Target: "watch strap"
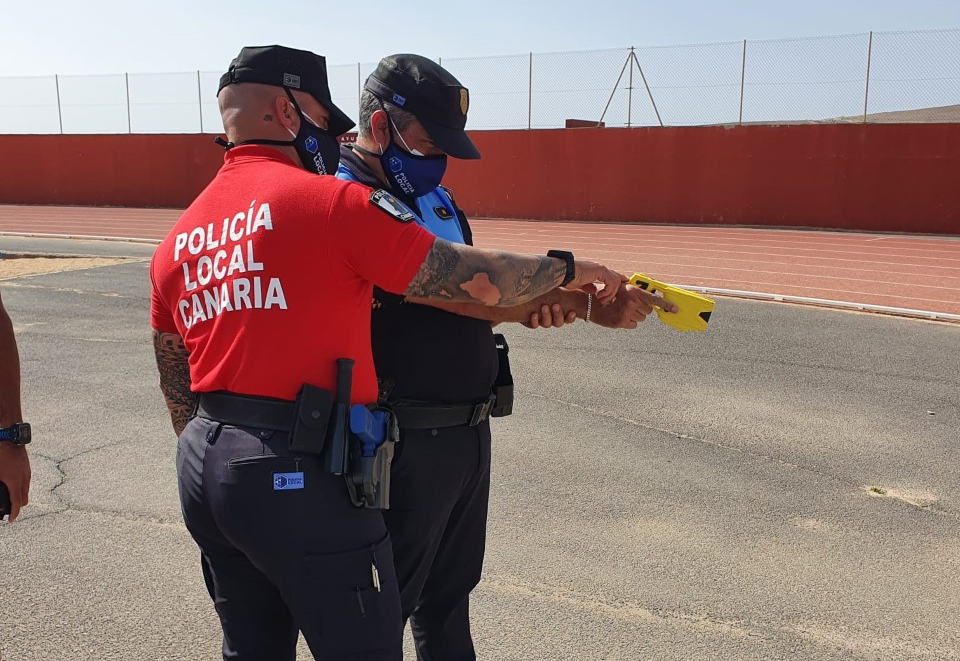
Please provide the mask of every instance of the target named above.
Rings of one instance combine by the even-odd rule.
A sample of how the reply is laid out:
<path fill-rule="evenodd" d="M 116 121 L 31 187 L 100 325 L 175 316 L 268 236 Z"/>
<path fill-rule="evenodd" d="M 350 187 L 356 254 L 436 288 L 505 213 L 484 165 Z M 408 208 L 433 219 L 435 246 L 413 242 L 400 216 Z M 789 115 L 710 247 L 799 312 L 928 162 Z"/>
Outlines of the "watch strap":
<path fill-rule="evenodd" d="M 549 250 L 546 256 L 564 260 L 566 267 L 566 274 L 563 280 L 559 286 L 563 287 L 570 283 L 574 279 L 576 274 L 575 261 L 572 252 L 559 250 Z"/>
<path fill-rule="evenodd" d="M 0 428 L 0 441 L 5 441 L 20 445 L 24 445 L 30 443 L 31 439 L 31 429 L 29 423 L 16 423 L 8 428 Z"/>

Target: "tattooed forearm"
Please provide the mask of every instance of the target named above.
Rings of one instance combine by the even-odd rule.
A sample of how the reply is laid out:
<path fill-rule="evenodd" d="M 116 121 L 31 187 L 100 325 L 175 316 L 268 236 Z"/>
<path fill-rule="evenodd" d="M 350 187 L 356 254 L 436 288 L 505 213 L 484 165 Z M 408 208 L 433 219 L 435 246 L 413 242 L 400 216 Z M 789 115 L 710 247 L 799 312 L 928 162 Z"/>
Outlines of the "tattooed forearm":
<path fill-rule="evenodd" d="M 476 303 L 484 305 L 507 307 L 524 303 L 559 286 L 565 276 L 565 263 L 558 259 L 494 251 L 485 251 L 437 239 L 404 294 L 417 298 Z"/>
<path fill-rule="evenodd" d="M 186 349 L 180 336 L 174 333 L 166 333 L 154 330 L 153 340 L 157 364 L 160 376 L 160 387 L 165 399 L 171 418 L 175 432 L 179 435 L 193 414 L 198 396 L 190 390 L 191 383 L 188 362 L 189 353 Z"/>
<path fill-rule="evenodd" d="M 405 302 L 427 305 L 458 315 L 496 323 L 511 322 L 528 323 L 532 314 L 540 312 L 543 306 L 551 307 L 555 304 L 559 305 L 564 313 L 573 312 L 581 319 L 585 317 L 587 295 L 583 292 L 556 288 L 519 305 L 510 307 L 493 307 L 475 303 L 466 303 L 435 299 L 424 299 L 407 296 Z"/>

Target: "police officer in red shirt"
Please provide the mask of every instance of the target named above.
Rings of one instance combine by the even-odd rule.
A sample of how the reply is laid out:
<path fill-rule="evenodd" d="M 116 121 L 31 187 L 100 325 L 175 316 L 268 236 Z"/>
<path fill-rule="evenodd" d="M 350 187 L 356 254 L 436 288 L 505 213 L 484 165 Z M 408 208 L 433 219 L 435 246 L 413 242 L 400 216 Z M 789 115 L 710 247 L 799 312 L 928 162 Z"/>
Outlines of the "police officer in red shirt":
<path fill-rule="evenodd" d="M 415 215 L 391 194 L 321 174 L 335 172 L 339 156 L 336 137 L 353 124 L 332 102 L 322 56 L 279 46 L 244 48 L 221 79 L 218 98 L 227 138 L 224 166 L 173 227 L 151 260 L 151 321 L 161 386 L 179 439 L 176 460 L 184 523 L 201 550 L 201 569 L 222 624 L 224 659 L 281 661 L 294 658 L 298 629 L 318 660 L 376 661 L 401 658 L 402 620 L 390 540 L 380 511 L 354 479 L 358 467 L 389 467 L 390 417 L 372 415 L 378 392 L 370 344 L 370 302 L 374 284 L 388 292 L 424 298 L 505 306 L 521 304 L 560 285 L 578 289 L 602 282 L 601 304 L 613 300 L 624 277 L 597 264 L 575 261 L 570 254 L 537 257 L 483 251 L 439 239 L 412 221 Z M 344 464 L 336 451 L 345 437 L 351 445 Z"/>

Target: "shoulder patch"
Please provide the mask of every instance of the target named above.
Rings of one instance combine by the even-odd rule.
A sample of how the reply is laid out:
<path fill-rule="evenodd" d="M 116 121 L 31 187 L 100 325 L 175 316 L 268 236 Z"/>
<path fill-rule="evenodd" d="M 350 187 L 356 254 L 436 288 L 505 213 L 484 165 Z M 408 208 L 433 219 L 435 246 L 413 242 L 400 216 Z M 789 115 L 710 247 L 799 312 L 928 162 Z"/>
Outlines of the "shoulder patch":
<path fill-rule="evenodd" d="M 399 222 L 403 223 L 407 223 L 417 218 L 412 210 L 394 196 L 382 189 L 377 189 L 372 192 L 369 198 L 370 202 L 377 207 Z"/>

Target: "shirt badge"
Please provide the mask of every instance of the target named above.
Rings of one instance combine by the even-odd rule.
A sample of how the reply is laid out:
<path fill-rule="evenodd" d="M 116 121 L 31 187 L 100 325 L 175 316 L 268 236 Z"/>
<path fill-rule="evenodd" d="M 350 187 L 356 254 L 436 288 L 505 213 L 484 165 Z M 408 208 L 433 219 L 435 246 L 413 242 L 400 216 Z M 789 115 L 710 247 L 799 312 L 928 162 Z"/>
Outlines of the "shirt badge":
<path fill-rule="evenodd" d="M 369 201 L 383 211 L 399 222 L 403 223 L 407 223 L 413 220 L 416 216 L 413 211 L 402 202 L 386 191 L 382 189 L 377 189 L 370 194 Z"/>

